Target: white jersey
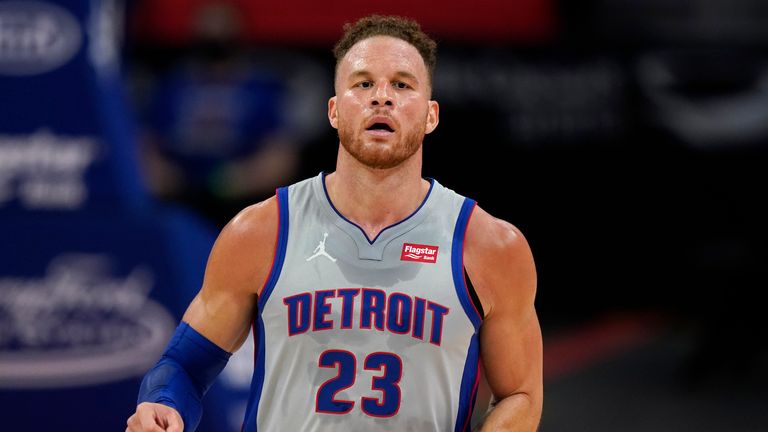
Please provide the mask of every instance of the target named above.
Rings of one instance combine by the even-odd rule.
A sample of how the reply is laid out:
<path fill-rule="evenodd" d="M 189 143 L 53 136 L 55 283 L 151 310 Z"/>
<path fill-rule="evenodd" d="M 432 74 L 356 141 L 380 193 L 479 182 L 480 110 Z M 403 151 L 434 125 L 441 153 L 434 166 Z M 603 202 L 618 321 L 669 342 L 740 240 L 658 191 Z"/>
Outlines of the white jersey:
<path fill-rule="evenodd" d="M 476 203 L 432 181 L 430 191 L 421 206 L 406 219 L 383 230 L 370 241 L 361 228 L 342 216 L 333 206 L 325 188 L 324 174 L 278 190 L 279 226 L 277 246 L 272 271 L 258 301 L 258 314 L 254 321 L 256 357 L 250 397 L 243 431 L 468 431 L 479 377 L 479 327 L 482 319 L 471 298 L 464 277 L 462 253 L 466 226 Z"/>

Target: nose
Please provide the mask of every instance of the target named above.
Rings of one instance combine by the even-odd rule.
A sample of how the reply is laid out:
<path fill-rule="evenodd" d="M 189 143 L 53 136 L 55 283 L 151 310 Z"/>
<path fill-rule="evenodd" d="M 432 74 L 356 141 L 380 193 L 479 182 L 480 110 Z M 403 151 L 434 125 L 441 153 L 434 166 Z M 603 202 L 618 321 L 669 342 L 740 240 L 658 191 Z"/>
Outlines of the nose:
<path fill-rule="evenodd" d="M 393 106 L 392 94 L 392 90 L 388 82 L 381 82 L 376 84 L 374 89 L 371 95 L 371 106 Z"/>

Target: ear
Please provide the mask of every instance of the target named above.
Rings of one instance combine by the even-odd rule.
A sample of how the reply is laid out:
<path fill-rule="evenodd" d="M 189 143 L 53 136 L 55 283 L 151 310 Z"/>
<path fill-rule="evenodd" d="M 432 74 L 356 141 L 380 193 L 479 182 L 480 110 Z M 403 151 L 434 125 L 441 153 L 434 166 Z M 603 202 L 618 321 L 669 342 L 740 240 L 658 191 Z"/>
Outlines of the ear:
<path fill-rule="evenodd" d="M 329 99 L 328 104 L 328 118 L 330 123 L 333 128 L 338 129 L 338 115 L 336 107 L 336 101 L 337 97 L 335 95 Z"/>
<path fill-rule="evenodd" d="M 435 130 L 439 122 L 439 105 L 437 101 L 429 101 L 426 123 L 425 133 L 428 134 Z"/>

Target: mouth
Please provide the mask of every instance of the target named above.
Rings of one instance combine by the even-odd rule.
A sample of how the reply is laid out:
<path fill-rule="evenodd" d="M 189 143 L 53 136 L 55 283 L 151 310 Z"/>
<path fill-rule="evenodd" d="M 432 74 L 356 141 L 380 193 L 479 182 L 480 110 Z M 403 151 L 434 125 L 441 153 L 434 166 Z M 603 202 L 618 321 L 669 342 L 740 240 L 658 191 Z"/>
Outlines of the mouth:
<path fill-rule="evenodd" d="M 374 124 L 370 126 L 365 130 L 372 131 L 379 131 L 394 132 L 394 130 L 392 127 L 385 123 L 374 123 Z"/>
<path fill-rule="evenodd" d="M 373 134 L 378 135 L 388 135 L 394 133 L 396 129 L 395 130 L 394 123 L 387 117 L 381 117 L 377 116 L 370 120 L 365 130 Z"/>

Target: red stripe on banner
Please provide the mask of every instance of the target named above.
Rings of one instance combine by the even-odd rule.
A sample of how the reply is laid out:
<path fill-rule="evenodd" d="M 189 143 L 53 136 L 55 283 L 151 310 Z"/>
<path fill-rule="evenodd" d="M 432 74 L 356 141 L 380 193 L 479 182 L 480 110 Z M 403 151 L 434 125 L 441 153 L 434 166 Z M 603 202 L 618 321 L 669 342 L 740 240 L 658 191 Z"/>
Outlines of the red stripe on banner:
<path fill-rule="evenodd" d="M 342 0 L 334 2 L 319 2 L 312 0 L 268 1 L 231 0 L 227 3 L 234 5 L 245 19 L 245 32 L 248 39 L 257 42 L 297 43 L 326 45 L 335 41 L 341 35 L 343 24 L 373 13 L 406 16 L 417 20 L 427 32 L 441 39 L 452 39 L 464 41 L 539 41 L 551 39 L 554 35 L 556 22 L 553 0 L 478 0 L 471 2 L 428 0 L 430 1 L 392 0 L 379 4 L 349 0 Z M 214 2 L 210 0 L 153 0 L 141 3 L 137 11 L 137 31 L 150 37 L 177 42 L 188 40 L 191 34 L 195 18 L 202 7 Z"/>
<path fill-rule="evenodd" d="M 560 334 L 544 339 L 544 376 L 547 380 L 556 378 L 582 370 L 631 350 L 645 345 L 653 340 L 661 329 L 659 318 L 655 316 L 641 315 L 621 315 L 606 317 L 578 328 L 565 331 Z"/>

